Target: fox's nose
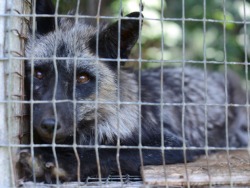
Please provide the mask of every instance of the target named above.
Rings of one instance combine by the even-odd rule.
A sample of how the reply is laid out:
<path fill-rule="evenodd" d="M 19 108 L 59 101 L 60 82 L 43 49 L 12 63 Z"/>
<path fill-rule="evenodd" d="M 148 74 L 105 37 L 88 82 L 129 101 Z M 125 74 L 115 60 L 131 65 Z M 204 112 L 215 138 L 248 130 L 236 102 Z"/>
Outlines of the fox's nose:
<path fill-rule="evenodd" d="M 41 124 L 41 128 L 50 133 L 53 133 L 54 129 L 56 125 L 56 122 L 54 118 L 47 118 L 49 119 L 44 119 Z M 61 127 L 59 123 L 57 123 L 57 130 L 61 128 Z"/>

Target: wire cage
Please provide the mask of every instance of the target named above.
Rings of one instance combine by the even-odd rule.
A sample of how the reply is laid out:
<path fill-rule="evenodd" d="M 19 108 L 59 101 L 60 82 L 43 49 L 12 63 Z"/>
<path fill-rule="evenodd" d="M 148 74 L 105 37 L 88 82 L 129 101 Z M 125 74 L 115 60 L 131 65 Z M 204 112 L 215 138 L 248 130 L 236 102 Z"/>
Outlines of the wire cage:
<path fill-rule="evenodd" d="M 230 2 L 225 0 L 221 1 L 149 0 L 122 0 L 116 1 L 94 0 L 51 0 L 2 0 L 0 4 L 0 114 L 0 165 L 2 170 L 1 187 L 179 187 L 242 187 L 250 185 L 249 127 L 248 54 L 250 2 L 246 0 Z"/>

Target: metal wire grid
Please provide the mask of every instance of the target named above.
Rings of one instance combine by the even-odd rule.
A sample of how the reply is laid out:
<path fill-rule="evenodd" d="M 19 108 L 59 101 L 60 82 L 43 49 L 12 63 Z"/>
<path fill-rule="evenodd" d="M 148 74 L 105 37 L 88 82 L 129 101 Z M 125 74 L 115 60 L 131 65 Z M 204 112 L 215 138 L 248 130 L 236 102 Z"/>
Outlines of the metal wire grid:
<path fill-rule="evenodd" d="M 185 17 L 185 10 L 183 7 L 182 10 L 182 18 L 164 18 L 162 7 L 162 14 L 160 19 L 154 19 L 146 18 L 145 21 L 156 20 L 160 21 L 161 25 L 165 21 L 182 21 L 182 41 L 183 39 L 182 48 L 182 60 L 164 60 L 163 55 L 160 60 L 154 60 L 154 62 L 162 64 L 160 65 L 161 72 L 161 80 L 163 80 L 163 68 L 166 63 L 181 63 L 183 69 L 185 69 L 186 64 L 204 64 L 204 72 L 207 73 L 207 64 L 220 64 L 223 62 L 211 61 L 206 61 L 206 37 L 203 38 L 203 46 L 204 56 L 203 61 L 186 60 L 185 29 L 185 25 L 186 21 L 203 21 L 203 31 L 205 37 L 206 31 L 206 25 L 208 22 L 215 23 L 223 23 L 224 49 L 224 58 L 225 80 L 226 80 L 225 87 L 225 92 L 227 96 L 227 66 L 230 64 L 237 64 L 245 65 L 246 89 L 248 92 L 248 60 L 247 53 L 248 49 L 247 36 L 247 25 L 250 22 L 245 19 L 242 21 L 227 21 L 226 18 L 226 7 L 225 9 L 226 0 L 223 0 L 223 6 L 224 20 L 214 20 L 206 18 L 206 0 L 203 0 L 204 10 L 203 19 L 193 19 Z M 226 45 L 226 23 L 244 24 L 245 62 L 227 62 Z M 157 147 L 152 147 L 142 146 L 140 142 L 139 147 L 129 146 L 121 146 L 118 138 L 118 142 L 116 146 L 95 145 L 91 146 L 78 146 L 74 136 L 74 142 L 73 146 L 76 156 L 78 155 L 76 149 L 79 148 L 95 148 L 98 154 L 98 148 L 117 148 L 117 159 L 119 171 L 119 176 L 106 179 L 105 182 L 122 180 L 125 182 L 129 182 L 127 177 L 122 176 L 122 174 L 119 163 L 119 150 L 125 148 L 136 148 L 141 150 L 144 149 L 158 149 L 162 150 L 163 156 L 165 148 L 163 143 L 161 148 Z M 118 92 L 118 102 L 104 102 L 110 104 L 118 104 L 118 109 L 121 104 L 130 105 L 137 104 L 141 110 L 141 105 L 152 105 L 161 106 L 161 111 L 163 111 L 163 106 L 172 106 L 174 105 L 182 107 L 182 124 L 183 140 L 185 140 L 184 128 L 185 106 L 190 105 L 199 106 L 205 104 L 192 103 L 185 103 L 184 91 L 182 94 L 183 98 L 182 103 L 164 103 L 161 95 L 161 104 L 142 102 L 139 97 L 139 102 L 128 102 L 120 101 L 120 93 Z M 33 127 L 31 126 L 30 137 L 32 143 L 25 145 L 20 145 L 12 140 L 9 136 L 9 142 L 5 144 L 1 143 L 1 147 L 7 147 L 9 151 L 9 156 L 12 156 L 11 152 L 11 148 L 31 146 L 30 148 L 52 146 L 57 166 L 58 164 L 55 148 L 58 147 L 73 147 L 68 145 L 56 144 L 55 141 L 55 132 L 54 135 L 54 139 L 52 145 L 42 144 L 44 145 L 35 145 L 33 139 Z M 29 101 L 20 100 L 6 99 L 1 100 L 1 104 L 9 104 L 15 103 L 20 104 L 29 103 L 31 106 L 31 125 L 33 123 L 32 114 L 32 106 L 36 103 L 53 103 L 54 114 L 56 115 L 56 103 L 61 102 L 65 102 L 65 100 L 56 100 L 55 95 L 55 89 L 54 92 L 54 96 L 52 101 L 34 101 L 32 98 L 33 93 L 31 91 L 31 100 Z M 121 19 L 121 16 L 114 17 L 108 16 L 101 16 L 100 14 L 101 0 L 99 2 L 99 3 L 97 16 L 83 16 L 77 13 L 73 17 L 77 20 L 81 18 L 119 19 Z M 141 58 L 141 37 L 139 37 L 139 50 L 138 59 L 128 59 L 128 61 L 138 61 L 139 65 L 139 86 L 141 82 L 141 68 L 143 63 L 152 62 L 153 61 Z M 249 103 L 248 94 L 246 104 L 241 105 L 237 104 L 228 104 L 223 105 L 219 104 L 210 104 L 206 101 L 205 106 L 205 112 L 207 112 L 207 106 L 221 106 L 225 107 L 226 117 L 227 115 L 229 106 L 237 106 L 248 107 Z M 27 58 L 18 56 L 6 57 L 1 57 L 1 61 L 9 60 L 10 65 L 12 60 L 24 60 Z M 31 16 L 34 24 L 36 15 L 34 13 L 25 15 L 20 12 L 14 17 L 24 17 Z M 59 0 L 57 0 L 55 18 L 62 17 L 70 17 L 70 15 L 59 15 L 58 12 Z M 103 183 L 101 176 L 100 167 L 99 169 L 99 179 L 88 179 L 89 181 L 86 185 L 93 181 L 98 181 Z M 214 147 L 208 147 L 206 142 L 205 152 L 206 150 L 206 156 L 209 157 L 208 151 L 212 149 L 214 150 L 219 149 Z M 97 109 L 98 105 L 104 103 L 98 100 L 98 92 L 97 92 L 95 104 Z M 227 152 L 231 149 L 228 144 L 228 138 L 227 141 L 227 146 L 218 150 L 226 150 Z M 162 55 L 164 50 L 164 40 L 162 36 L 161 47 Z M 96 60 L 105 61 L 115 61 L 112 59 L 104 59 L 96 57 Z M 55 69 L 56 67 L 56 61 L 62 58 L 54 57 L 53 60 Z M 12 16 L 12 14 L 4 14 L 0 17 L 6 18 Z M 35 37 L 35 24 L 32 25 L 33 35 L 31 36 Z M 184 88 L 184 72 L 183 70 L 182 79 L 182 88 Z M 10 117 L 14 115 L 11 108 L 8 112 Z M 205 73 L 205 83 L 204 81 L 205 88 L 207 88 L 207 84 L 206 79 L 207 75 Z M 163 118 L 161 115 L 161 129 L 163 130 Z M 141 181 L 141 178 L 135 178 L 131 181 Z M 118 59 L 118 66 L 120 69 L 120 62 L 125 60 Z M 9 96 L 13 96 L 13 91 L 7 90 L 9 92 Z M 79 103 L 91 103 L 88 101 L 77 101 Z M 74 64 L 77 60 L 84 59 L 74 57 Z M 161 82 L 161 90 L 163 93 L 163 82 Z M 207 121 L 205 121 L 205 130 L 207 131 Z M 182 6 L 185 7 L 185 1 L 182 0 Z M 122 1 L 120 1 L 120 10 L 122 10 Z M 12 125 L 12 121 L 8 121 L 8 126 Z M 117 111 L 117 117 L 119 121 L 119 111 Z M 233 182 L 231 181 L 229 186 L 233 187 Z M 98 91 L 98 81 L 95 88 Z M 229 126 L 226 118 L 226 128 Z M 78 184 L 81 185 L 80 179 L 78 179 Z M 139 118 L 139 127 L 141 127 L 141 123 Z M 18 37 L 22 36 L 18 31 Z M 76 98 L 72 102 L 76 104 Z M 207 119 L 207 113 L 205 113 L 205 119 Z M 187 148 L 184 144 L 184 152 Z M 178 148 L 166 148 L 168 149 L 180 149 Z M 142 162 L 142 154 L 140 151 L 141 160 Z M 165 2 L 161 0 L 162 6 Z M 201 149 L 199 148 L 188 148 L 190 149 Z M 33 150 L 31 150 L 33 157 L 34 155 Z M 244 15 L 246 16 L 245 8 L 244 10 Z M 32 61 L 36 60 L 33 56 Z M 205 90 L 206 95 L 207 97 L 207 89 Z M 30 88 L 33 89 L 33 83 Z M 97 124 L 97 115 L 95 121 Z M 76 128 L 76 123 L 74 123 L 74 127 Z M 163 141 L 163 132 L 161 136 Z M 95 138 L 97 144 L 97 135 Z M 165 167 L 165 176 L 167 170 Z M 139 96 L 141 96 L 140 91 L 139 89 Z M 187 186 L 190 187 L 189 181 Z M 100 27 L 98 23 L 96 27 Z M 118 45 L 120 47 L 120 39 Z M 53 52 L 57 52 L 55 48 Z M 118 88 L 119 86 L 119 78 L 118 80 Z M 248 114 L 249 109 L 246 108 Z M 248 126 L 249 124 L 249 116 L 248 118 Z M 97 161 L 99 164 L 99 160 L 97 157 Z M 207 164 L 208 170 L 209 168 L 209 164 Z M 58 29 L 57 24 L 55 29 Z M 97 45 L 97 52 L 98 50 L 98 43 Z M 120 75 L 118 70 L 118 77 Z M 11 53 L 9 49 L 9 55 Z M 9 85 L 12 85 L 11 81 Z M 162 164 L 165 164 L 164 160 Z M 207 137 L 207 132 L 206 133 L 206 139 Z M 78 0 L 78 5 L 80 1 Z M 245 0 L 243 1 L 245 5 Z M 99 35 L 97 35 L 98 40 Z M 118 49 L 118 54 L 120 53 Z M 12 11 L 12 13 L 16 11 Z M 76 122 L 75 117 L 74 120 Z M 210 185 L 212 187 L 211 182 Z M 79 167 L 78 172 L 79 174 Z"/>

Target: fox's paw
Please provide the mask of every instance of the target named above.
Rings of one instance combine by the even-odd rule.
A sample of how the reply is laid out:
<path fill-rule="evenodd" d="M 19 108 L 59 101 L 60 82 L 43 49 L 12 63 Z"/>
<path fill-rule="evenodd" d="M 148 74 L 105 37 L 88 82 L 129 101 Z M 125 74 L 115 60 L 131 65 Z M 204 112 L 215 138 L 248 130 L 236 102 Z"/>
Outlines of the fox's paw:
<path fill-rule="evenodd" d="M 57 176 L 58 178 L 58 180 L 63 182 L 65 181 L 69 181 L 69 176 L 70 178 L 69 174 L 62 168 L 58 167 L 57 168 L 54 162 L 46 162 L 45 167 L 46 167 L 46 171 L 45 176 L 47 182 L 56 182 Z"/>
<path fill-rule="evenodd" d="M 40 178 L 44 177 L 45 172 L 44 163 L 42 156 L 40 155 L 32 157 L 31 151 L 28 149 L 23 149 L 19 151 L 17 155 L 17 161 L 16 165 L 18 172 L 19 177 L 25 181 L 29 181 L 33 180 L 33 177 Z"/>
<path fill-rule="evenodd" d="M 21 149 L 17 155 L 17 160 L 16 167 L 18 171 L 19 178 L 20 178 L 19 182 L 32 181 L 48 183 L 55 183 L 57 178 L 57 176 L 59 181 L 68 181 L 68 175 L 64 169 L 56 166 L 55 161 L 54 163 L 54 158 L 50 155 L 45 156 L 46 152 L 39 151 L 35 151 L 34 157 L 32 157 L 31 151 L 28 149 Z"/>

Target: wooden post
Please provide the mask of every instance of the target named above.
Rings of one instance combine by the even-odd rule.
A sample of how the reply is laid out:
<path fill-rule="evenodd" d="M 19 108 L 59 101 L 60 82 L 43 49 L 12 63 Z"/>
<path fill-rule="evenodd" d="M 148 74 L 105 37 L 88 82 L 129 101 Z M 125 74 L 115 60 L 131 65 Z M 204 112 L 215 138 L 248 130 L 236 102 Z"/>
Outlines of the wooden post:
<path fill-rule="evenodd" d="M 0 165 L 2 173 L 2 177 L 0 179 L 0 187 L 5 187 L 10 186 L 10 172 L 9 167 L 8 148 L 4 146 L 9 142 L 7 140 L 8 136 L 6 118 L 5 100 L 5 92 L 4 79 L 5 81 L 4 72 L 4 68 L 6 61 L 5 62 L 4 47 L 5 26 L 5 18 L 4 16 L 0 16 L 0 89 L 0 118 L 0 147 Z M 5 0 L 0 2 L 0 15 L 5 15 L 6 2 Z"/>
<path fill-rule="evenodd" d="M 29 12 L 29 2 L 25 0 L 1 0 L 0 3 L 0 166 L 1 170 L 0 187 L 14 187 L 16 179 L 15 172 L 15 158 L 20 140 L 21 123 L 23 118 L 23 111 L 24 91 L 23 86 L 24 70 L 23 65 L 24 45 L 27 28 L 27 18 L 24 14 Z"/>

